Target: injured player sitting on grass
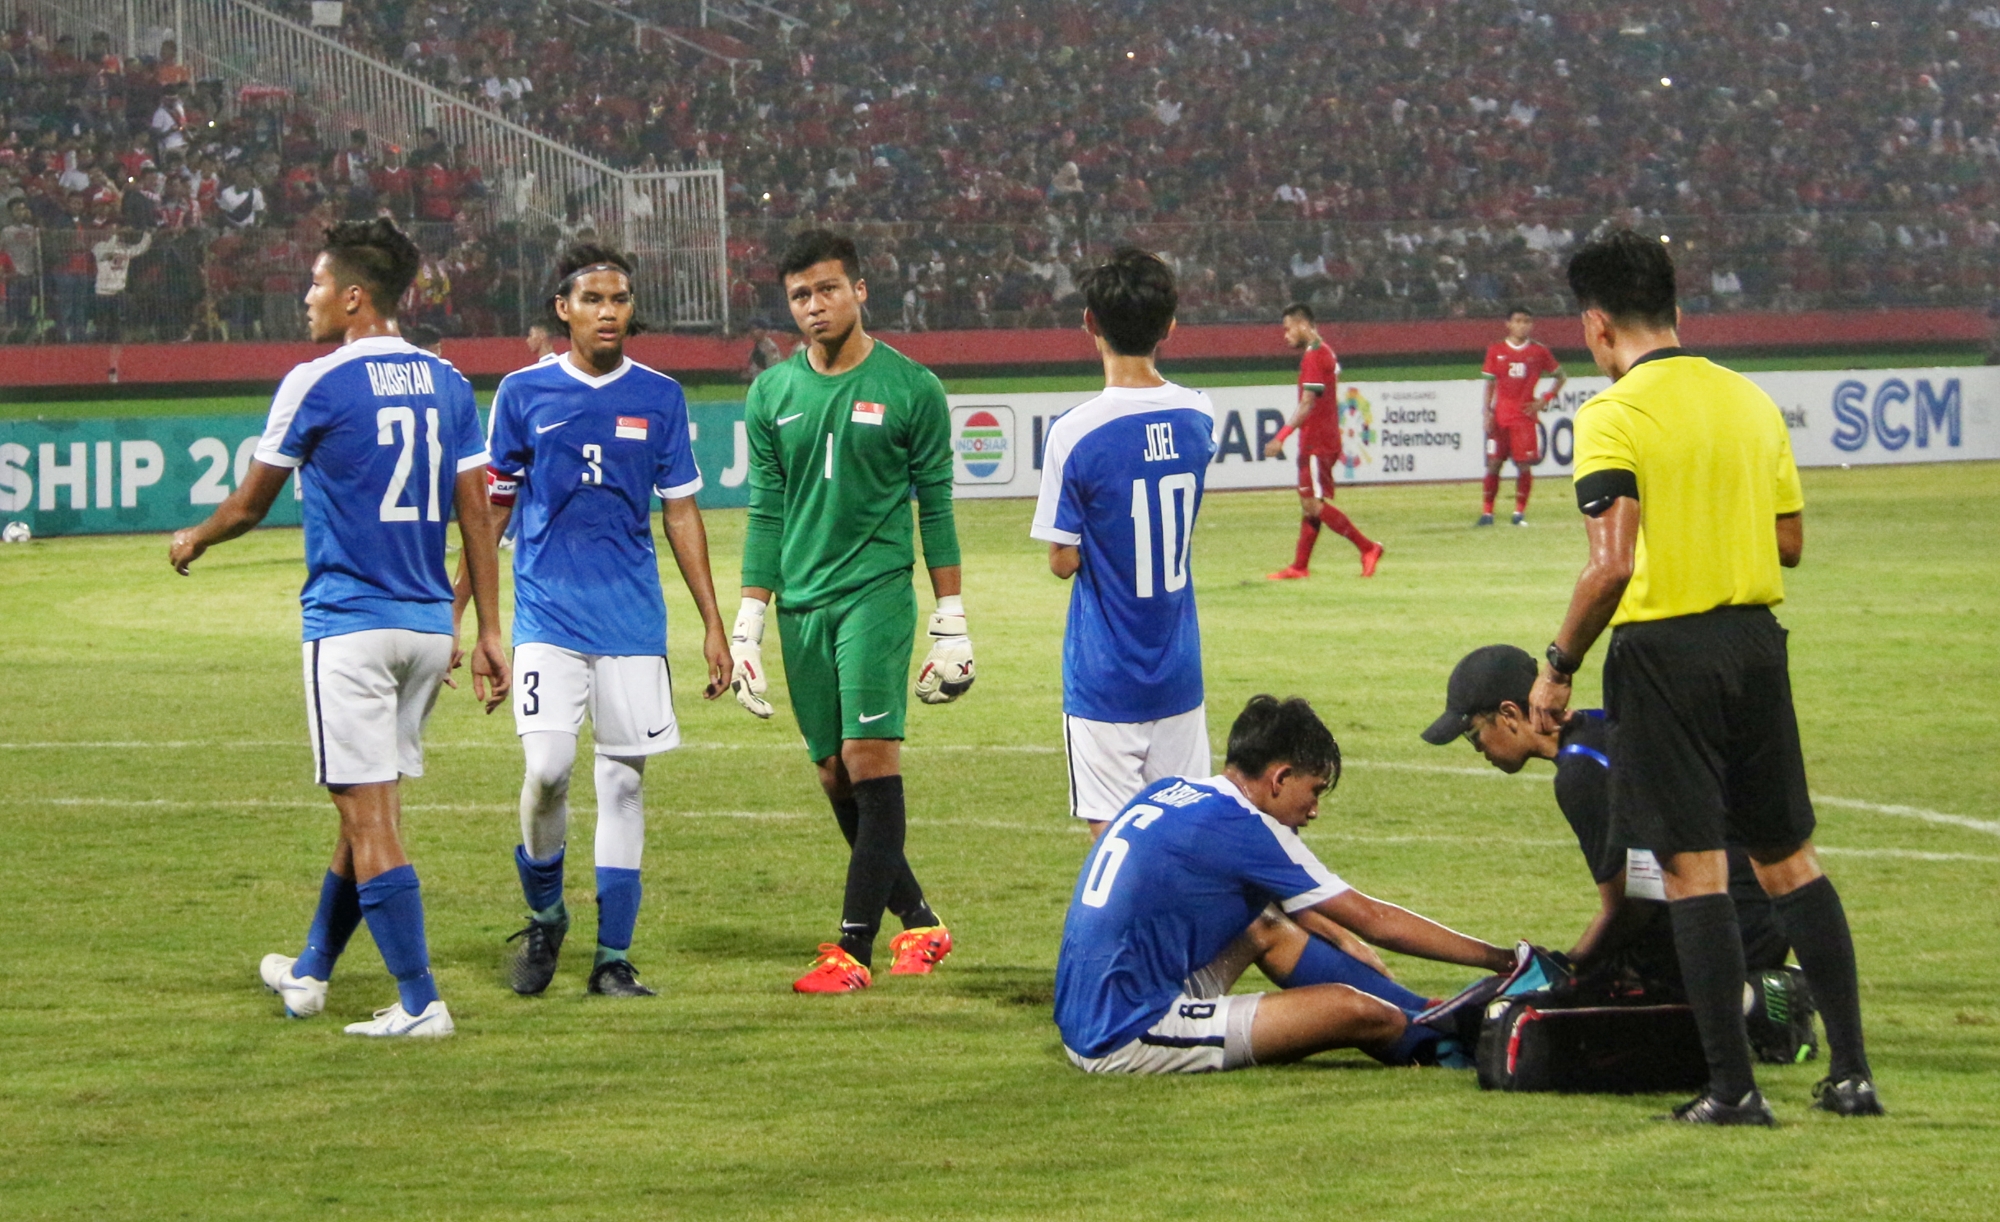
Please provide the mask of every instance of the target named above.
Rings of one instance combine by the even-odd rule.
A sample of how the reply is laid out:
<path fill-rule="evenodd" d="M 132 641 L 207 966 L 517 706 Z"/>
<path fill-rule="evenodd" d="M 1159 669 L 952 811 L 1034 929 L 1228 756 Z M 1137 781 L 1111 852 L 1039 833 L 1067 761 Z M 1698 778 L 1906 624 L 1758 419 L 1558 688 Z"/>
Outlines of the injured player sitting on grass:
<path fill-rule="evenodd" d="M 1274 912 L 1316 914 L 1381 946 L 1415 956 L 1500 972 L 1512 966 L 1515 955 L 1355 890 L 1321 864 L 1297 833 L 1317 816 L 1320 797 L 1338 781 L 1341 755 L 1332 734 L 1303 699 L 1253 698 L 1231 729 L 1223 774 L 1203 779 L 1170 778 L 1143 789 L 1102 835 L 1082 868 L 1065 923 L 1056 981 L 1055 1018 L 1071 1061 L 1088 1072 L 1188 1073 L 1294 1060 L 1333 1048 L 1356 1047 L 1389 1064 L 1429 1064 L 1463 1053 L 1410 1019 L 1427 1001 L 1378 977 L 1403 1000 L 1394 1003 L 1337 980 L 1363 966 Z M 1278 994 L 1230 994 L 1229 990 L 1253 962 L 1285 989 Z"/>

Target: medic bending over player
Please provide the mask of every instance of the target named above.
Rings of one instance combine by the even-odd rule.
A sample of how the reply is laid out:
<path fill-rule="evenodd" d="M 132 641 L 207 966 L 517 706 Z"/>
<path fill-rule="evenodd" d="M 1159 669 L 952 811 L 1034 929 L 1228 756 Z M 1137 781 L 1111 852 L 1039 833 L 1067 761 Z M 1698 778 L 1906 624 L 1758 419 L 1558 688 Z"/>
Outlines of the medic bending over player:
<path fill-rule="evenodd" d="M 1482 511 L 1475 526 L 1492 526 L 1502 467 L 1511 457 L 1516 469 L 1516 494 L 1512 525 L 1526 526 L 1525 512 L 1534 482 L 1532 468 L 1541 458 L 1537 413 L 1556 398 L 1568 378 L 1550 349 L 1531 339 L 1535 319 L 1530 309 L 1516 305 L 1508 311 L 1507 337 L 1489 346 L 1481 373 L 1486 382 L 1483 416 L 1486 440 L 1486 473 L 1484 477 Z M 1546 393 L 1537 397 L 1535 391 L 1544 374 L 1552 375 L 1555 381 Z"/>
<path fill-rule="evenodd" d="M 1280 457 L 1286 440 L 1296 431 L 1300 436 L 1297 490 L 1301 500 L 1302 524 L 1293 563 L 1267 576 L 1274 581 L 1307 578 L 1309 559 L 1323 524 L 1345 537 L 1359 549 L 1362 577 L 1372 577 L 1384 549 L 1380 543 L 1369 540 L 1332 501 L 1335 493 L 1334 470 L 1343 452 L 1336 391 L 1339 369 L 1337 358 L 1317 331 L 1311 306 L 1294 302 L 1283 314 L 1283 333 L 1288 346 L 1304 350 L 1298 384 L 1297 408 L 1291 420 L 1264 449 L 1265 457 Z"/>

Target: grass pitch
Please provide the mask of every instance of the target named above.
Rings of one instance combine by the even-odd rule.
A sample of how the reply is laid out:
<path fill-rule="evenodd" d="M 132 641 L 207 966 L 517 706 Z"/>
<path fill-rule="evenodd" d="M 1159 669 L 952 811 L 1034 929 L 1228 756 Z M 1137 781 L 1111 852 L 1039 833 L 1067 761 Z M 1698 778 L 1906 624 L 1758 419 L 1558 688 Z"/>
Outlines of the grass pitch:
<path fill-rule="evenodd" d="M 519 1000 L 501 980 L 521 906 L 511 864 L 520 758 L 505 714 L 481 717 L 467 693 L 447 693 L 430 726 L 429 775 L 406 786 L 408 843 L 425 885 L 435 968 L 461 1033 L 437 1044 L 366 1043 L 338 1030 L 395 995 L 365 932 L 339 967 L 325 1017 L 290 1023 L 254 977 L 260 954 L 299 947 L 333 831 L 331 805 L 309 784 L 297 645 L 300 533 L 265 531 L 211 552 L 188 581 L 169 574 L 161 536 L 62 539 L 0 549 L 0 849 L 8 918 L 0 979 L 0 1216 L 11 1218 L 1466 1218 L 1989 1218 L 2000 1186 L 2000 1003 L 1994 1000 L 2000 797 L 2000 468 L 1973 465 L 1807 472 L 1807 563 L 1788 577 L 1795 681 L 1825 850 L 1854 920 L 1874 1062 L 1891 1117 L 1846 1123 L 1805 1110 L 1819 1064 L 1760 1071 L 1785 1126 L 1775 1132 L 1687 1131 L 1648 1120 L 1677 1099 L 1482 1095 L 1465 1072 L 1386 1069 L 1346 1052 L 1291 1066 L 1180 1080 L 1087 1080 L 1064 1063 L 1049 1015 L 1054 948 L 1086 837 L 1065 818 L 1058 653 L 1067 587 L 1047 574 L 1026 501 L 960 504 L 978 685 L 955 706 L 911 709 L 909 854 L 960 945 L 934 978 L 890 978 L 857 997 L 798 998 L 786 987 L 835 924 L 845 854 L 784 707 L 770 724 L 682 695 L 686 747 L 651 768 L 646 901 L 633 955 L 661 999 L 623 1003 L 583 996 L 591 918 L 589 770 L 579 769 L 570 903 L 579 920 L 572 951 L 547 997 Z M 1470 531 L 1476 494 L 1465 485 L 1342 490 L 1341 504 L 1390 548 L 1378 578 L 1361 582 L 1347 544 L 1324 536 L 1310 582 L 1263 582 L 1289 556 L 1297 513 L 1289 493 L 1221 493 L 1206 502 L 1196 551 L 1213 734 L 1260 690 L 1309 695 L 1340 737 L 1351 770 L 1307 839 L 1357 885 L 1489 938 L 1571 943 L 1595 899 L 1540 766 L 1503 779 L 1462 747 L 1431 749 L 1418 740 L 1462 651 L 1498 639 L 1540 649 L 1560 617 L 1584 544 L 1564 483 L 1539 489 L 1533 529 Z M 691 607 L 668 578 L 677 674 L 698 673 Z M 743 515 L 708 517 L 729 603 Z M 1443 993 L 1470 972 L 1398 960 L 1407 983 Z M 1578 695 L 1594 698 L 1599 649 Z"/>

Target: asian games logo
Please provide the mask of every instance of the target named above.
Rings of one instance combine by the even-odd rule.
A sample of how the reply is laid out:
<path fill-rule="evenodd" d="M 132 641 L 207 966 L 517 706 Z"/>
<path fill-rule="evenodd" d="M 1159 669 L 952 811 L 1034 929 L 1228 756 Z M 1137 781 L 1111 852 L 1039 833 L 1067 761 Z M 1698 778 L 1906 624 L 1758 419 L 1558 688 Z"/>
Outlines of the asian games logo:
<path fill-rule="evenodd" d="M 1012 444 L 1013 414 L 1011 407 L 995 405 L 957 408 L 952 411 L 953 445 L 957 466 L 955 483 L 1005 483 L 1011 481 L 1014 471 L 1014 456 Z"/>
<path fill-rule="evenodd" d="M 1350 478 L 1359 467 L 1373 462 L 1372 445 L 1376 438 L 1371 402 L 1359 392 L 1357 387 L 1350 384 L 1344 388 L 1338 404 L 1342 446 L 1341 462 Z"/>

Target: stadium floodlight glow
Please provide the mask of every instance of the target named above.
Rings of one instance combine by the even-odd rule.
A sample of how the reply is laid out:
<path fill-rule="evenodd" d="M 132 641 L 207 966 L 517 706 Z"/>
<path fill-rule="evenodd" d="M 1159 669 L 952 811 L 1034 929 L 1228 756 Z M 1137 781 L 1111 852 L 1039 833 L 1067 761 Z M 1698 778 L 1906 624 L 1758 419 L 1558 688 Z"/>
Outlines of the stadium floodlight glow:
<path fill-rule="evenodd" d="M 1659 240 L 1664 244 L 1670 244 L 1672 240 L 1670 235 L 1666 234 L 1661 234 Z"/>
<path fill-rule="evenodd" d="M 1126 51 L 1126 57 L 1129 61 L 1136 58 L 1136 53 L 1133 51 Z"/>
<path fill-rule="evenodd" d="M 1672 87 L 1672 78 L 1664 76 L 1660 78 L 1660 83 L 1662 87 Z"/>

